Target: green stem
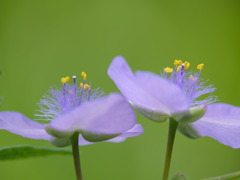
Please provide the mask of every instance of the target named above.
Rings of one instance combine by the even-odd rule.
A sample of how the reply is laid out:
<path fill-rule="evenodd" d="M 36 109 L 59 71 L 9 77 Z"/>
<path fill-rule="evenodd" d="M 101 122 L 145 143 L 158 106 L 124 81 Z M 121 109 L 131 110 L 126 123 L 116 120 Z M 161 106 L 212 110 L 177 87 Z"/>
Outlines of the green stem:
<path fill-rule="evenodd" d="M 170 119 L 169 122 L 169 128 L 168 137 L 166 153 L 165 157 L 165 161 L 163 175 L 162 180 L 167 180 L 168 178 L 170 166 L 171 159 L 173 147 L 176 131 L 178 126 L 178 122 L 173 119 Z"/>
<path fill-rule="evenodd" d="M 78 139 L 79 135 L 80 134 L 76 133 L 72 136 L 71 140 L 72 146 L 72 150 L 74 162 L 76 177 L 77 180 L 83 180 L 82 175 L 80 161 L 79 150 Z"/>

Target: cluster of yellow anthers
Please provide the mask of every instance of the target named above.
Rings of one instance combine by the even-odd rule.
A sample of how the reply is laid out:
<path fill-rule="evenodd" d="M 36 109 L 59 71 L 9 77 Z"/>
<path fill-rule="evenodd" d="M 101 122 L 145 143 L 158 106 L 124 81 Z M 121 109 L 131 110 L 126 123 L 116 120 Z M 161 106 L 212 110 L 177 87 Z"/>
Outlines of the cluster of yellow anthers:
<path fill-rule="evenodd" d="M 83 79 L 84 80 L 83 83 L 80 83 L 80 87 L 83 88 L 85 89 L 83 90 L 89 90 L 90 89 L 90 85 L 84 83 L 87 77 L 87 75 L 84 71 L 83 73 L 82 71 L 81 76 Z M 70 77 L 66 76 L 66 77 L 61 78 L 61 83 L 64 84 L 69 82 L 70 81 Z M 76 78 L 76 76 L 73 76 L 73 78 Z"/>
<path fill-rule="evenodd" d="M 190 67 L 190 63 L 187 61 L 184 62 L 184 63 L 180 60 L 174 60 L 174 64 L 176 67 L 176 72 L 179 72 L 184 66 L 184 69 L 188 69 Z M 173 71 L 173 69 L 169 67 L 166 67 L 164 70 L 165 73 L 172 73 Z M 198 66 L 197 64 L 197 69 L 201 71 L 204 67 L 204 64 L 199 64 Z"/>

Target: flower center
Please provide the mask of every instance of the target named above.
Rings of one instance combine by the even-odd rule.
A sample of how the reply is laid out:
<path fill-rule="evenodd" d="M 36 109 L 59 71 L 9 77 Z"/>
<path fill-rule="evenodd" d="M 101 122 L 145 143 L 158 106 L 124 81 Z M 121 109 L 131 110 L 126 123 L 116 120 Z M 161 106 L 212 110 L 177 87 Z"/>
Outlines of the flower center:
<path fill-rule="evenodd" d="M 67 110 L 66 111 L 80 105 L 85 101 L 90 101 L 91 99 L 91 87 L 90 85 L 86 83 L 87 76 L 88 75 L 84 72 L 81 73 L 82 81 L 79 85 L 80 88 L 77 87 L 77 85 L 76 76 L 72 76 L 73 84 L 72 86 L 66 83 L 69 83 L 70 79 L 68 76 L 66 77 L 61 78 L 62 88 L 63 101 L 62 102 L 63 109 Z"/>
<path fill-rule="evenodd" d="M 43 113 L 41 114 L 35 114 L 38 116 L 44 119 L 50 120 L 70 111 L 86 102 L 93 101 L 96 99 L 101 98 L 104 94 L 104 92 L 98 88 L 96 89 L 92 89 L 90 85 L 86 83 L 87 79 L 87 75 L 84 71 L 81 74 L 82 79 L 78 87 L 77 82 L 77 78 L 76 76 L 72 76 L 72 83 L 70 82 L 71 78 L 67 76 L 62 78 L 61 79 L 62 88 L 60 89 L 55 87 L 55 88 L 50 88 L 49 93 L 45 94 L 38 104 L 39 108 L 40 108 L 39 112 Z"/>
<path fill-rule="evenodd" d="M 212 103 L 216 101 L 216 97 L 212 96 L 212 92 L 216 90 L 215 89 L 212 85 L 205 86 L 206 80 L 204 83 L 200 77 L 202 71 L 204 67 L 204 64 L 198 64 L 197 67 L 198 72 L 193 72 L 189 71 L 190 65 L 191 64 L 187 61 L 183 62 L 180 60 L 174 60 L 174 63 L 173 63 L 175 67 L 173 68 L 168 67 L 164 68 L 164 72 L 160 75 L 164 78 L 167 79 L 172 82 L 179 86 L 184 92 L 186 95 L 190 105 L 193 106 Z M 207 98 L 200 100 L 198 100 L 200 96 L 204 95 L 208 93 Z"/>

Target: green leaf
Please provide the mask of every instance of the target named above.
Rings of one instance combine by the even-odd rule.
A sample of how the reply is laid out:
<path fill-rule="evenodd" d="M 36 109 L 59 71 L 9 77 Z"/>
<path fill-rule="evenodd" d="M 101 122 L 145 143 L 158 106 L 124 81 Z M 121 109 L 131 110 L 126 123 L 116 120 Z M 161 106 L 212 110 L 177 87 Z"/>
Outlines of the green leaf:
<path fill-rule="evenodd" d="M 71 150 L 67 149 L 61 149 L 42 147 L 37 147 L 25 145 L 21 146 L 17 146 L 5 147 L 0 149 L 0 160 L 7 160 L 20 159 L 32 157 L 37 157 L 41 156 L 54 155 L 58 154 L 61 155 L 67 155 L 72 154 Z"/>
<path fill-rule="evenodd" d="M 186 175 L 180 174 L 176 174 L 175 176 L 170 179 L 173 180 L 186 180 L 188 179 L 184 176 Z"/>
<path fill-rule="evenodd" d="M 236 172 L 220 176 L 211 178 L 203 179 L 204 180 L 240 180 L 240 171 Z"/>

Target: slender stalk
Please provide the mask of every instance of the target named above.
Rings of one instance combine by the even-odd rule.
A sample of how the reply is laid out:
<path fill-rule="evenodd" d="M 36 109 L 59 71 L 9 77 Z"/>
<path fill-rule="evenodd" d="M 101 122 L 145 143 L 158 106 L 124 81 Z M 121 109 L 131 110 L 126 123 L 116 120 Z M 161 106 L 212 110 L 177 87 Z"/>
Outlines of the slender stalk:
<path fill-rule="evenodd" d="M 82 175 L 80 161 L 79 149 L 78 140 L 79 135 L 80 134 L 76 133 L 72 136 L 71 140 L 72 146 L 72 150 L 74 162 L 76 177 L 77 180 L 83 180 Z"/>
<path fill-rule="evenodd" d="M 169 122 L 169 126 L 168 137 L 166 153 L 165 157 L 165 161 L 163 175 L 162 180 L 168 180 L 168 178 L 170 166 L 171 159 L 173 147 L 176 131 L 178 126 L 178 122 L 173 119 L 170 119 Z"/>

